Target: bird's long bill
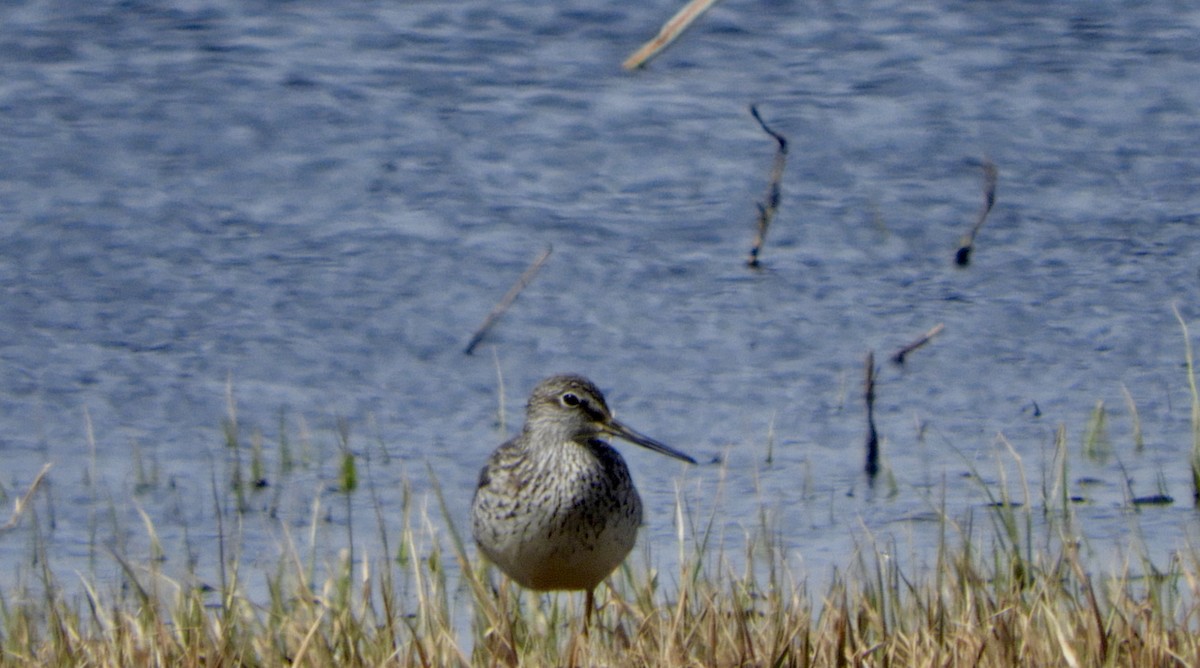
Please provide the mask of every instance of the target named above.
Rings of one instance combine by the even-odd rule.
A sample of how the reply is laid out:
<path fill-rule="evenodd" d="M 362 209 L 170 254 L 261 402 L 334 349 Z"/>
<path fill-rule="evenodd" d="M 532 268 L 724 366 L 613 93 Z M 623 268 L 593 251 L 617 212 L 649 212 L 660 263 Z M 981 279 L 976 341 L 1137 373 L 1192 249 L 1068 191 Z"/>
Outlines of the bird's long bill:
<path fill-rule="evenodd" d="M 607 426 L 607 431 L 612 435 L 659 453 L 664 454 L 693 464 L 697 462 L 690 456 L 653 439 L 643 435 L 613 419 Z"/>

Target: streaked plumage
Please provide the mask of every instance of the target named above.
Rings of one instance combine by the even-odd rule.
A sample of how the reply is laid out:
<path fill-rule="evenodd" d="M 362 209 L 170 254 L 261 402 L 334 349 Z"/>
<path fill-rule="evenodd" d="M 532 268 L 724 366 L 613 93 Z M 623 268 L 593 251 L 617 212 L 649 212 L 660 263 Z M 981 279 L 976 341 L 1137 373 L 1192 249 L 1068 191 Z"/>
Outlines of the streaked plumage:
<path fill-rule="evenodd" d="M 472 505 L 472 531 L 477 544 L 487 558 L 521 586 L 536 590 L 585 590 L 588 594 L 588 616 L 592 606 L 592 590 L 622 562 L 632 549 L 642 518 L 642 504 L 622 456 L 601 437 L 612 435 L 694 464 L 693 458 L 638 433 L 614 420 L 597 386 L 581 376 L 562 375 L 545 379 L 533 390 L 526 408 L 526 421 L 521 433 L 495 450 L 481 472 Z"/>

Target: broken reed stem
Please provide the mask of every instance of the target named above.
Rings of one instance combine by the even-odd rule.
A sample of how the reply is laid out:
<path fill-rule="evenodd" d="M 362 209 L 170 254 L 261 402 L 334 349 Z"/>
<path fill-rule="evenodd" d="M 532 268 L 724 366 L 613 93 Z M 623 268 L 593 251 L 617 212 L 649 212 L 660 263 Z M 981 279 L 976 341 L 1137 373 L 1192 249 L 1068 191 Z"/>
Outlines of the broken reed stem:
<path fill-rule="evenodd" d="M 874 418 L 875 388 L 875 374 L 874 351 L 870 350 L 867 355 L 865 369 L 865 397 L 868 427 L 868 435 L 866 443 L 866 454 L 865 471 L 872 481 L 879 471 L 879 440 Z"/>
<path fill-rule="evenodd" d="M 920 337 L 902 348 L 893 355 L 891 359 L 896 364 L 903 365 L 908 354 L 925 345 L 944 330 L 944 323 L 939 323 L 932 328 Z"/>
<path fill-rule="evenodd" d="M 631 70 L 644 67 L 647 62 L 663 50 L 681 34 L 700 16 L 719 0 L 691 0 L 664 24 L 656 36 L 644 44 L 623 62 L 622 67 L 627 70 Z"/>
<path fill-rule="evenodd" d="M 487 316 L 472 337 L 464 351 L 466 355 L 471 355 L 476 347 L 499 318 L 503 315 L 534 277 L 552 253 L 553 247 L 549 245 L 523 273 Z"/>
<path fill-rule="evenodd" d="M 1193 353 L 1188 327 L 1179 310 L 1178 305 L 1172 304 L 1172 310 L 1181 327 L 1185 345 L 1185 362 L 1191 400 L 1191 411 L 1192 443 L 1190 457 L 1190 464 L 1193 486 L 1193 502 L 1195 507 L 1200 507 L 1200 391 L 1197 386 Z"/>
<path fill-rule="evenodd" d="M 973 246 L 975 237 L 987 218 L 995 202 L 996 188 L 998 176 L 997 168 L 991 161 L 985 158 L 982 165 L 984 176 L 984 204 L 975 224 L 968 234 L 960 240 L 960 245 L 956 252 L 955 261 L 958 266 L 967 266 L 970 261 L 970 256 Z"/>
<path fill-rule="evenodd" d="M 24 511 L 27 506 L 46 475 L 52 466 L 52 463 L 47 462 L 36 476 L 23 496 L 14 502 L 14 510 L 8 522 L 0 527 L 0 533 L 6 532 L 16 527 Z"/>
<path fill-rule="evenodd" d="M 1124 398 L 1132 420 L 1132 428 L 1135 451 L 1141 453 L 1144 449 L 1144 439 L 1137 405 L 1131 393 L 1126 385 L 1122 383 L 1121 387 Z"/>
<path fill-rule="evenodd" d="M 757 231 L 746 265 L 755 269 L 760 266 L 759 256 L 763 247 L 768 229 L 774 217 L 779 205 L 781 197 L 781 181 L 786 162 L 788 148 L 787 139 L 770 128 L 761 117 L 755 105 L 751 105 L 750 111 L 763 130 L 775 140 L 778 145 L 771 171 L 765 202 L 757 203 L 758 213 Z"/>

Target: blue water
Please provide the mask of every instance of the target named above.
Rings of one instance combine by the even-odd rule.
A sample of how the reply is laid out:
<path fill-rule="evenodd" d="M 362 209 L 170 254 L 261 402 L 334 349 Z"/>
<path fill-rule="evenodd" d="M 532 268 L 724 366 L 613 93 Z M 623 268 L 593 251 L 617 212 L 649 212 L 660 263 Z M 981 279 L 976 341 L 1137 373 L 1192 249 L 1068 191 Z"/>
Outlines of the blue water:
<path fill-rule="evenodd" d="M 1186 3 L 721 3 L 644 71 L 623 72 L 618 64 L 676 10 L 678 3 L 265 2 L 81 3 L 28 1 L 0 7 L 0 485 L 11 505 L 47 461 L 54 465 L 19 529 L 0 536 L 6 584 L 27 579 L 38 542 L 63 579 L 77 570 L 103 580 L 118 570 L 108 550 L 140 563 L 151 554 L 139 508 L 162 538 L 166 570 L 216 577 L 217 496 L 230 523 L 233 461 L 248 467 L 255 438 L 266 450 L 268 487 L 248 493 L 240 553 L 251 563 L 276 561 L 286 525 L 330 555 L 350 544 L 347 515 L 353 513 L 358 556 L 380 557 L 373 506 L 382 507 L 386 531 L 398 532 L 403 480 L 436 518 L 426 470 L 433 470 L 461 527 L 479 466 L 493 447 L 518 428 L 524 396 L 542 376 L 569 370 L 593 377 L 624 421 L 707 462 L 692 469 L 625 447 L 649 511 L 643 539 L 663 561 L 673 554 L 672 508 L 677 492 L 737 544 L 766 504 L 799 569 L 821 578 L 868 534 L 921 548 L 936 539 L 923 522 L 944 503 L 951 516 L 980 510 L 1005 469 L 1010 490 L 1021 495 L 1012 443 L 1036 496 L 1049 472 L 1056 429 L 1066 425 L 1079 530 L 1098 556 L 1142 538 L 1163 562 L 1197 533 L 1187 466 L 1191 439 L 1184 339 L 1171 307 L 1200 330 L 1200 143 L 1200 12 Z M 750 116 L 751 103 L 791 142 L 780 207 L 757 272 L 743 266 L 775 147 Z M 880 369 L 876 412 L 886 472 L 873 488 L 863 475 L 863 362 L 873 349 Z M 470 335 L 529 262 L 551 245 L 549 262 L 471 357 L 462 353 Z M 998 200 L 966 269 L 953 266 L 954 249 L 980 209 L 983 159 L 999 167 Z M 360 462 L 362 485 L 348 512 L 335 484 L 343 437 Z M 1084 429 L 1103 401 L 1110 454 L 1084 457 Z M 887 356 L 938 322 L 946 331 L 898 368 Z M 1163 488 L 1177 503 L 1131 516 L 1128 498 Z M 241 450 L 226 448 L 227 388 L 232 388 Z M 275 460 L 283 436 L 300 462 L 282 477 Z M 1136 450 L 1126 390 L 1138 409 L 1145 449 Z"/>

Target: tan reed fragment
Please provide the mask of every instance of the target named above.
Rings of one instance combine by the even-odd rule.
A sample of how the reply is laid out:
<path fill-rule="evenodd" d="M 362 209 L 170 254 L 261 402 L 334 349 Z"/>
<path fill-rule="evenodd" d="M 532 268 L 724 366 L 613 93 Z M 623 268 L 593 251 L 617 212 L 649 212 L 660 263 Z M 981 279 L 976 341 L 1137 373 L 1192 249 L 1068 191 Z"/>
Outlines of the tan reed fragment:
<path fill-rule="evenodd" d="M 0 527 L 0 533 L 6 532 L 16 527 L 25 509 L 47 473 L 52 466 L 52 463 L 46 463 L 34 479 L 23 496 L 14 502 L 14 510 L 8 522 Z"/>
<path fill-rule="evenodd" d="M 623 62 L 623 69 L 630 70 L 644 67 L 646 63 L 669 45 L 699 17 L 719 0 L 691 0 L 664 24 L 656 36 L 644 44 Z"/>
<path fill-rule="evenodd" d="M 902 365 L 905 361 L 907 355 L 918 349 L 931 341 L 936 336 L 944 330 L 944 323 L 939 323 L 932 328 L 917 339 L 897 351 L 891 358 L 894 363 Z"/>

